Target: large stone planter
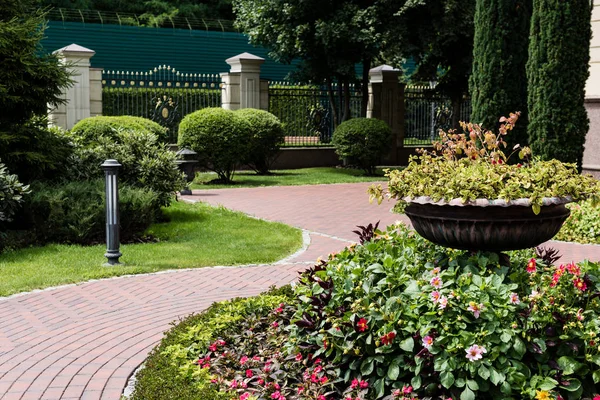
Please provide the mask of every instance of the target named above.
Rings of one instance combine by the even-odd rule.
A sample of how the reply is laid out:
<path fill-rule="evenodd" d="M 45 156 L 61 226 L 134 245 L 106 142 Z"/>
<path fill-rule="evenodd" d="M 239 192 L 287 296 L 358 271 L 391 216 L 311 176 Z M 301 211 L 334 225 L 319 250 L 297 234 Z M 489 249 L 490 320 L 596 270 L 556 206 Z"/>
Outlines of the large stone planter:
<path fill-rule="evenodd" d="M 564 205 L 572 200 L 568 198 L 546 198 L 539 214 L 535 215 L 528 199 L 521 199 L 508 202 L 501 200 L 489 200 L 481 199 L 465 204 L 458 199 L 448 202 L 434 202 L 426 196 L 410 200 L 405 212 L 410 219 L 415 230 L 423 237 L 441 246 L 472 251 L 489 251 L 498 252 L 530 248 L 537 246 L 555 236 L 570 213 Z"/>

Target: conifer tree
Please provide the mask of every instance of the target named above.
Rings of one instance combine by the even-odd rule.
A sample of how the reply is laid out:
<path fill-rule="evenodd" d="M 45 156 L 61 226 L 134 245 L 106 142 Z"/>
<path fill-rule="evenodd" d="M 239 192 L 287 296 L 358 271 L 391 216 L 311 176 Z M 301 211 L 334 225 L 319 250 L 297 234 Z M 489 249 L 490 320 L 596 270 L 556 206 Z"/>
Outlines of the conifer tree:
<path fill-rule="evenodd" d="M 529 27 L 531 12 L 531 0 L 477 0 L 475 14 L 475 25 L 472 75 L 470 79 L 470 90 L 472 101 L 471 122 L 480 123 L 486 129 L 497 130 L 500 116 L 508 116 L 510 112 L 521 111 L 521 116 L 516 127 L 506 138 L 508 145 L 505 153 L 510 154 L 515 144 L 526 144 L 527 140 L 526 126 L 527 122 L 527 84 L 525 67 L 527 62 Z"/>
<path fill-rule="evenodd" d="M 531 35 L 527 68 L 528 84 L 528 100 L 530 120 L 528 132 L 533 154 L 546 159 L 556 158 L 564 162 L 575 162 L 581 167 L 585 138 L 590 124 L 584 106 L 585 85 L 589 74 L 589 51 L 591 35 L 591 0 L 534 0 L 531 24 Z"/>

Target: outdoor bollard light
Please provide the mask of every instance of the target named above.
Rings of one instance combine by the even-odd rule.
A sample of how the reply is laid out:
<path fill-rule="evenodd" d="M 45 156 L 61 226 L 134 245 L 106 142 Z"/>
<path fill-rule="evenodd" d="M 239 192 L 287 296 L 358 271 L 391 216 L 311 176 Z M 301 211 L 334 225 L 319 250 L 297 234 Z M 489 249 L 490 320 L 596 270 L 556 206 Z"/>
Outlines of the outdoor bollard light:
<path fill-rule="evenodd" d="M 107 266 L 119 265 L 119 258 L 123 255 L 119 250 L 120 245 L 119 232 L 119 207 L 118 184 L 118 171 L 121 166 L 116 159 L 107 159 L 101 166 L 105 172 L 106 185 L 106 236 L 107 248 L 105 256 L 108 260 Z"/>
<path fill-rule="evenodd" d="M 191 150 L 187 149 L 181 149 L 176 153 L 178 160 L 177 158 L 176 162 L 179 168 L 185 175 L 187 183 L 192 182 L 195 176 L 195 165 L 199 162 L 195 158 L 197 155 L 197 153 Z M 186 187 L 180 191 L 180 195 L 191 195 L 192 192 L 187 184 Z"/>

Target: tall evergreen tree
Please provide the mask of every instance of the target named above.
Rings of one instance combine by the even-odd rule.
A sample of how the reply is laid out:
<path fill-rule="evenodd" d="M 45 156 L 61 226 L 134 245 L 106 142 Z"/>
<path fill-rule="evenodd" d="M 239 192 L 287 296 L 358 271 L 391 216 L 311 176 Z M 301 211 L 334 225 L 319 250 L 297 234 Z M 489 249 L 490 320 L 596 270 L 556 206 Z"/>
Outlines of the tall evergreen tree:
<path fill-rule="evenodd" d="M 591 9 L 592 5 L 590 0 L 534 0 L 531 24 L 531 35 L 527 68 L 528 84 L 528 102 L 530 113 L 529 138 L 534 155 L 538 155 L 545 159 L 555 158 L 565 162 L 577 163 L 581 167 L 585 138 L 590 124 L 584 106 L 585 85 L 589 74 L 589 49 L 591 37 Z"/>
<path fill-rule="evenodd" d="M 522 116 L 515 128 L 506 138 L 508 145 L 505 153 L 509 154 L 515 144 L 527 144 L 527 90 L 526 67 L 528 55 L 528 45 L 529 25 L 531 14 L 531 0 L 477 0 L 475 15 L 475 25 L 473 59 L 473 69 L 470 81 L 470 89 L 472 101 L 472 109 L 471 121 L 482 124 L 484 128 L 495 130 L 499 124 L 499 117 L 506 116 L 511 112 L 520 111 Z"/>

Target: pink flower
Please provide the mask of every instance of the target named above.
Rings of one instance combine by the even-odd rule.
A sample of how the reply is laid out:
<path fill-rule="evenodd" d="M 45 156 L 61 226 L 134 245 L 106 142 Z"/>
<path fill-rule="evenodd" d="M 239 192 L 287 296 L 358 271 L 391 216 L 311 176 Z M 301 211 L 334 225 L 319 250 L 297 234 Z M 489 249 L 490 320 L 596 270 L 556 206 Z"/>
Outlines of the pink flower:
<path fill-rule="evenodd" d="M 360 318 L 357 324 L 358 330 L 361 332 L 363 332 L 368 329 L 368 327 L 367 320 L 364 318 Z"/>
<path fill-rule="evenodd" d="M 480 313 L 483 309 L 483 304 L 478 304 L 474 302 L 470 302 L 469 305 L 470 306 L 466 309 L 469 311 L 472 311 L 476 319 L 479 318 L 480 314 Z"/>
<path fill-rule="evenodd" d="M 575 278 L 573 281 L 574 287 L 578 289 L 583 292 L 584 291 L 587 289 L 587 285 L 583 279 L 579 278 Z"/>
<path fill-rule="evenodd" d="M 272 323 L 272 327 L 277 328 L 279 325 L 277 321 L 275 321 Z"/>
<path fill-rule="evenodd" d="M 369 385 L 367 381 L 361 380 L 359 384 L 360 388 L 363 389 L 367 388 Z"/>
<path fill-rule="evenodd" d="M 487 352 L 485 348 L 482 346 L 477 345 L 473 345 L 467 349 L 466 352 L 467 353 L 466 357 L 469 361 L 473 362 L 477 360 L 479 360 L 483 357 L 483 353 Z"/>
<path fill-rule="evenodd" d="M 326 397 L 323 395 L 319 395 L 317 399 L 318 400 L 326 400 Z"/>
<path fill-rule="evenodd" d="M 584 319 L 583 313 L 583 309 L 580 308 L 577 312 L 576 317 L 579 321 L 583 321 Z"/>
<path fill-rule="evenodd" d="M 520 304 L 520 300 L 518 294 L 516 293 L 511 293 L 510 295 L 510 299 L 509 301 L 510 303 L 515 305 Z"/>
<path fill-rule="evenodd" d="M 250 396 L 251 395 L 247 392 L 241 395 L 239 399 L 242 400 L 248 400 Z"/>
<path fill-rule="evenodd" d="M 240 359 L 239 363 L 242 365 L 243 365 L 250 359 L 246 356 L 242 356 Z"/>
<path fill-rule="evenodd" d="M 426 335 L 422 340 L 423 347 L 427 348 L 425 349 L 430 349 L 433 344 L 434 340 L 432 336 Z"/>
<path fill-rule="evenodd" d="M 217 345 L 218 344 L 214 343 L 210 345 L 208 349 L 212 352 L 215 352 L 217 349 Z"/>
<path fill-rule="evenodd" d="M 527 272 L 531 274 L 536 272 L 537 268 L 536 267 L 536 260 L 535 258 L 531 258 L 528 263 L 526 269 Z"/>
<path fill-rule="evenodd" d="M 297 353 L 296 357 L 295 355 L 295 360 L 299 362 L 300 361 L 304 358 L 303 357 L 301 353 Z"/>
<path fill-rule="evenodd" d="M 245 371 L 246 377 L 250 378 L 254 375 L 252 370 L 248 369 Z"/>
<path fill-rule="evenodd" d="M 403 386 L 402 389 L 402 393 L 405 394 L 409 394 L 413 391 L 413 387 L 411 386 Z"/>
<path fill-rule="evenodd" d="M 581 272 L 580 268 L 574 263 L 571 263 L 566 266 L 566 267 L 569 273 L 579 276 Z"/>
<path fill-rule="evenodd" d="M 323 384 L 327 383 L 328 382 L 328 378 L 325 376 L 324 376 L 320 379 L 320 383 Z"/>
<path fill-rule="evenodd" d="M 593 398 L 593 400 L 600 400 L 600 395 L 595 395 Z"/>
<path fill-rule="evenodd" d="M 273 399 L 277 399 L 275 400 L 281 399 L 282 396 L 280 392 L 278 391 L 277 391 L 273 393 L 272 392 L 271 397 Z"/>
<path fill-rule="evenodd" d="M 351 383 L 350 388 L 352 389 L 356 389 L 359 385 L 359 381 L 355 378 L 354 378 Z"/>
<path fill-rule="evenodd" d="M 238 385 L 237 381 L 235 380 L 234 380 L 230 383 L 230 387 L 232 388 L 236 388 Z"/>
<path fill-rule="evenodd" d="M 442 285 L 442 281 L 440 277 L 436 276 L 434 276 L 430 281 L 430 285 L 436 288 L 440 288 Z"/>
<path fill-rule="evenodd" d="M 447 297 L 442 295 L 439 300 L 438 303 L 438 307 L 441 309 L 445 309 L 448 303 L 448 301 Z"/>
<path fill-rule="evenodd" d="M 440 293 L 437 291 L 433 291 L 430 295 L 432 299 L 433 302 L 436 303 L 439 301 L 440 297 Z"/>
<path fill-rule="evenodd" d="M 431 271 L 432 275 L 436 275 L 439 274 L 440 270 L 440 268 L 439 267 L 435 267 L 432 271 L 432 273 Z"/>

